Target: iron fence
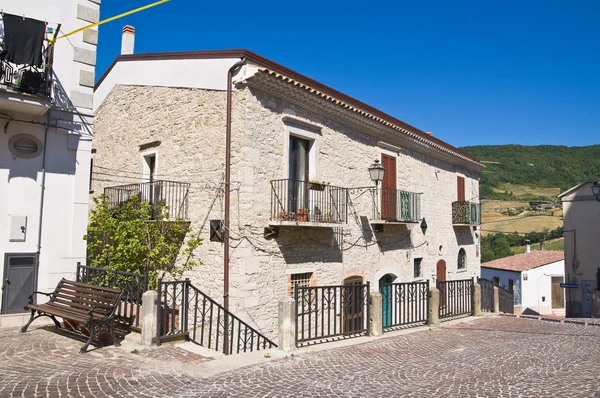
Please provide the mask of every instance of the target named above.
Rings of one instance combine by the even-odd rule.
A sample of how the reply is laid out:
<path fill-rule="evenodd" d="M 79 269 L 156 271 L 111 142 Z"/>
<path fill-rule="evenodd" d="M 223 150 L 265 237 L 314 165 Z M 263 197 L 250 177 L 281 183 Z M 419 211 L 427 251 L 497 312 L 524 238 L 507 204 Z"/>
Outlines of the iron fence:
<path fill-rule="evenodd" d="M 159 300 L 157 330 L 159 336 L 157 344 L 172 339 L 183 337 L 201 346 L 228 354 L 252 351 L 277 347 L 277 345 L 212 299 L 194 286 L 187 279 L 183 281 L 158 281 L 158 294 Z"/>
<path fill-rule="evenodd" d="M 498 290 L 499 306 L 499 311 L 505 313 L 514 314 L 514 293 L 506 289 L 501 286 L 497 285 Z"/>
<path fill-rule="evenodd" d="M 481 288 L 481 311 L 493 312 L 495 304 L 494 301 L 494 283 L 486 279 L 478 278 L 478 283 Z"/>
<path fill-rule="evenodd" d="M 396 327 L 428 323 L 429 315 L 429 281 L 424 282 L 394 283 L 387 284 L 383 283 L 380 286 L 380 292 L 382 295 L 382 319 L 384 331 L 387 329 L 390 330 Z"/>
<path fill-rule="evenodd" d="M 465 280 L 443 281 L 437 281 L 437 288 L 440 292 L 439 318 L 443 319 L 472 313 L 473 305 L 473 279 L 463 279 Z"/>
<path fill-rule="evenodd" d="M 296 305 L 295 311 L 297 332 L 296 337 L 296 346 L 300 346 L 306 343 L 342 336 L 347 337 L 360 335 L 368 333 L 368 328 L 370 316 L 370 292 L 369 281 L 365 284 L 355 284 L 324 286 L 296 286 L 294 293 Z"/>
<path fill-rule="evenodd" d="M 287 221 L 333 223 L 339 224 L 347 222 L 348 193 L 347 189 L 326 184 L 287 179 L 271 180 L 271 221 Z"/>
<path fill-rule="evenodd" d="M 481 211 L 480 204 L 466 201 L 457 201 L 452 203 L 452 220 L 453 224 L 458 225 L 479 225 L 481 222 Z"/>
<path fill-rule="evenodd" d="M 162 206 L 166 206 L 170 219 L 188 219 L 188 198 L 190 183 L 160 180 L 151 182 L 139 183 L 108 187 L 103 190 L 107 197 L 109 208 L 119 206 L 135 197 L 140 201 L 149 203 L 152 207 L 152 213 L 151 218 L 156 219 L 159 215 Z"/>
<path fill-rule="evenodd" d="M 418 193 L 386 188 L 381 188 L 381 215 L 377 214 L 377 209 L 374 205 L 374 210 L 373 219 L 380 219 L 388 221 L 419 222 L 420 218 L 420 194 Z"/>
<path fill-rule="evenodd" d="M 148 290 L 148 274 L 142 274 L 132 273 L 96 267 L 86 266 L 78 262 L 77 269 L 76 281 L 95 285 L 105 287 L 120 289 L 125 293 L 122 300 L 121 304 L 117 309 L 115 316 L 116 321 L 134 330 L 141 331 L 142 294 Z"/>

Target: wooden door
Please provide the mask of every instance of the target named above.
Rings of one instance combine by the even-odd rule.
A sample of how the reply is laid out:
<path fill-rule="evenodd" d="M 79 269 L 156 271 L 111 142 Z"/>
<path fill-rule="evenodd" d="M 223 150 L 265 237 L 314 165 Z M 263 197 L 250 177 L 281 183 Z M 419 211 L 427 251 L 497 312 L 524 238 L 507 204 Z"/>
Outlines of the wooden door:
<path fill-rule="evenodd" d="M 437 282 L 445 282 L 446 280 L 446 264 L 445 260 L 439 260 L 437 263 L 436 276 Z M 440 284 L 438 283 L 437 286 L 440 292 L 440 306 L 445 306 L 446 302 L 446 288 L 445 284 Z"/>
<path fill-rule="evenodd" d="M 560 283 L 564 282 L 564 276 L 552 276 L 551 281 L 552 309 L 563 309 L 565 300 L 564 299 L 564 288 L 560 288 Z"/>
<path fill-rule="evenodd" d="M 382 296 L 382 309 L 383 327 L 389 327 L 392 323 L 392 288 L 391 284 L 393 279 L 391 274 L 387 274 L 382 277 L 379 282 L 380 284 L 380 292 Z"/>
<path fill-rule="evenodd" d="M 465 191 L 465 180 L 462 176 L 457 176 L 457 201 L 464 201 L 466 200 Z"/>
<path fill-rule="evenodd" d="M 385 220 L 397 220 L 397 190 L 396 157 L 382 154 L 380 159 L 385 170 L 381 188 L 381 218 Z"/>
<path fill-rule="evenodd" d="M 342 292 L 342 303 L 344 322 L 344 334 L 352 334 L 360 332 L 364 329 L 363 314 L 363 306 L 365 291 L 362 282 L 363 282 L 361 277 L 351 277 L 344 280 L 344 286 Z"/>

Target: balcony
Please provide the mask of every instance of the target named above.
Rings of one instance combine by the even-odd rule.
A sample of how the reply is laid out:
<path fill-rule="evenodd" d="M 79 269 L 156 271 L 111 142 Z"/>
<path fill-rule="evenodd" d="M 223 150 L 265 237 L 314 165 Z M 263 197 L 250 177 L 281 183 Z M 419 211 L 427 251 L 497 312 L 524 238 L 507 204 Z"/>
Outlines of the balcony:
<path fill-rule="evenodd" d="M 371 222 L 372 225 L 383 224 L 399 224 L 418 223 L 420 220 L 420 194 L 406 191 L 386 188 L 381 188 L 379 192 L 381 207 L 381 213 L 378 208 L 374 205 L 373 216 Z"/>
<path fill-rule="evenodd" d="M 326 184 L 321 184 L 289 179 L 271 180 L 271 226 L 289 226 L 322 227 L 330 228 L 347 222 L 347 199 L 348 193 L 347 189 Z"/>
<path fill-rule="evenodd" d="M 453 226 L 466 226 L 479 225 L 481 222 L 481 211 L 480 204 L 471 202 L 463 201 L 457 201 L 452 203 L 452 220 Z"/>
<path fill-rule="evenodd" d="M 132 184 L 118 186 L 108 187 L 104 189 L 104 193 L 107 197 L 109 208 L 117 207 L 130 200 L 135 196 L 141 200 L 152 205 L 152 209 L 151 220 L 156 220 L 160 213 L 160 207 L 166 206 L 166 211 L 169 215 L 169 220 L 174 220 L 179 219 L 188 220 L 188 198 L 190 183 L 185 183 L 159 180 L 152 182 Z"/>
<path fill-rule="evenodd" d="M 43 40 L 41 51 L 41 61 L 39 54 L 34 56 L 35 64 L 18 64 L 8 61 L 11 57 L 9 45 L 6 41 L 6 36 L 3 29 L 0 33 L 0 76 L 0 111 L 14 113 L 24 113 L 36 116 L 44 114 L 50 108 L 51 102 L 52 71 L 53 61 L 53 46 L 48 40 Z M 54 28 L 45 27 L 44 39 L 52 39 Z"/>

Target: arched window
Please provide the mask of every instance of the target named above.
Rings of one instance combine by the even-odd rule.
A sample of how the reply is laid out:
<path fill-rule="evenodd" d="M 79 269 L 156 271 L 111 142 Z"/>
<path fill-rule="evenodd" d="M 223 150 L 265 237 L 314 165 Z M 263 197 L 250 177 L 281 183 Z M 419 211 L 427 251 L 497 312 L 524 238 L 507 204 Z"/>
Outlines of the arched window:
<path fill-rule="evenodd" d="M 461 248 L 458 253 L 458 269 L 465 269 L 466 267 L 466 251 L 462 248 Z"/>

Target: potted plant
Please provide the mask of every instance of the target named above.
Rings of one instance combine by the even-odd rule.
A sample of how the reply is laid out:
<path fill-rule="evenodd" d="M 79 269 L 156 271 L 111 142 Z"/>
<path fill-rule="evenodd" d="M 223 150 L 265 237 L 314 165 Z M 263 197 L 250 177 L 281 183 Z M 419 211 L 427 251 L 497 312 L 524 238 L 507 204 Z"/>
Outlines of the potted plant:
<path fill-rule="evenodd" d="M 323 217 L 322 218 L 322 213 L 319 207 L 315 206 L 314 210 L 313 217 L 312 221 L 319 222 L 321 222 Z"/>
<path fill-rule="evenodd" d="M 308 221 L 309 210 L 306 208 L 302 208 L 298 210 L 297 217 L 297 221 L 301 222 L 305 222 Z"/>
<path fill-rule="evenodd" d="M 331 223 L 332 221 L 332 216 L 330 212 L 327 212 L 327 213 L 323 215 L 322 220 L 323 218 L 323 222 L 327 223 Z"/>
<path fill-rule="evenodd" d="M 320 182 L 317 180 L 312 179 L 308 184 L 308 189 L 310 190 L 323 191 L 325 188 L 326 183 L 324 182 Z"/>

